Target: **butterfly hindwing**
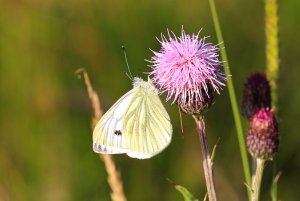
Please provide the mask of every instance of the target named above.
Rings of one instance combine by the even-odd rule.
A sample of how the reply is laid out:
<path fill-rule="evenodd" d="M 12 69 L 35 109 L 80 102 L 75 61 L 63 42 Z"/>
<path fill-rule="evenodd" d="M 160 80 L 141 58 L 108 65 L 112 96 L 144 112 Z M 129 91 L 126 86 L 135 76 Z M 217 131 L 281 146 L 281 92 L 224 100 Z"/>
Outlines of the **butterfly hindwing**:
<path fill-rule="evenodd" d="M 105 113 L 97 124 L 94 130 L 93 135 L 93 148 L 95 152 L 100 153 L 112 154 L 121 153 L 125 153 L 128 151 L 125 145 L 125 139 L 124 141 L 125 135 L 123 127 L 123 123 L 124 115 L 135 91 L 136 90 L 132 89 L 124 95 Z"/>

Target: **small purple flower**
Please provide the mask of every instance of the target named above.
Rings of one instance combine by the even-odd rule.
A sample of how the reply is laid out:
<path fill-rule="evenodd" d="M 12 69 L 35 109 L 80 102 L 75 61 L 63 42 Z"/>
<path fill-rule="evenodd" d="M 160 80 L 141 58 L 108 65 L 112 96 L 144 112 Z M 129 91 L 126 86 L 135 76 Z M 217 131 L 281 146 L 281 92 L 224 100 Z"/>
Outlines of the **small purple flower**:
<path fill-rule="evenodd" d="M 218 45 L 213 45 L 205 41 L 207 37 L 199 38 L 200 31 L 195 35 L 190 36 L 182 30 L 181 37 L 176 37 L 174 33 L 168 31 L 169 40 L 163 34 L 160 42 L 162 46 L 161 50 L 158 52 L 153 51 L 154 55 L 150 61 L 152 63 L 151 67 L 153 71 L 149 75 L 153 75 L 153 79 L 159 89 L 164 92 L 167 92 L 167 100 L 173 99 L 173 103 L 176 102 L 184 112 L 191 114 L 200 114 L 211 105 L 213 98 L 213 91 L 219 93 L 226 79 L 224 73 L 220 70 L 221 62 L 218 55 L 219 51 Z"/>

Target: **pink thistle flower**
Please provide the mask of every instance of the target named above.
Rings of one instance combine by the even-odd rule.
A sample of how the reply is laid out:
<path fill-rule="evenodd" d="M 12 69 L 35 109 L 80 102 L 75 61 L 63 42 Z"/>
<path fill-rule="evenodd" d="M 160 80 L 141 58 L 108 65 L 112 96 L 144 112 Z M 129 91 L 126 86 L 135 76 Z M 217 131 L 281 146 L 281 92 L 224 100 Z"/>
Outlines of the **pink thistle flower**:
<path fill-rule="evenodd" d="M 225 74 L 219 69 L 222 63 L 219 59 L 218 51 L 219 51 L 218 45 L 213 45 L 210 43 L 206 43 L 207 36 L 199 39 L 200 30 L 197 35 L 189 36 L 182 28 L 181 36 L 177 38 L 173 32 L 168 32 L 169 39 L 162 35 L 160 40 L 158 39 L 162 46 L 159 52 L 152 51 L 154 55 L 149 62 L 153 63 L 150 67 L 154 70 L 150 74 L 159 89 L 164 92 L 167 92 L 167 100 L 173 99 L 173 103 L 176 102 L 184 112 L 191 114 L 199 114 L 201 113 L 210 106 L 213 100 L 213 91 L 215 91 L 219 94 L 226 79 Z"/>

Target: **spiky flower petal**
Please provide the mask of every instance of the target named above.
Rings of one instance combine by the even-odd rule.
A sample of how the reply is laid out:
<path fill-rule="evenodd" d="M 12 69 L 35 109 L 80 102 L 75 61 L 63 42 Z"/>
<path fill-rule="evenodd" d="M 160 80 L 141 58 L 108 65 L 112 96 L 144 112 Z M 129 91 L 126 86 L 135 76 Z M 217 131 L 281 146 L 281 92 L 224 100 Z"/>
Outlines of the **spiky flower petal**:
<path fill-rule="evenodd" d="M 250 122 L 250 127 L 248 131 L 247 140 L 247 144 L 248 150 L 252 156 L 256 158 L 260 158 L 265 160 L 272 159 L 274 155 L 278 149 L 279 142 L 278 123 L 276 118 L 272 111 L 267 108 L 264 108 L 257 110 Z"/>
<path fill-rule="evenodd" d="M 242 112 L 245 117 L 249 120 L 250 120 L 256 111 L 261 108 L 270 108 L 271 106 L 271 99 L 270 86 L 269 82 L 266 77 L 265 74 L 261 73 L 255 73 L 249 77 L 246 84 L 245 85 L 243 98 L 242 105 Z"/>
<path fill-rule="evenodd" d="M 176 37 L 173 32 L 168 32 L 168 40 L 163 34 L 161 41 L 161 50 L 158 52 L 153 51 L 154 55 L 150 61 L 152 64 L 151 66 L 153 71 L 149 74 L 153 75 L 153 80 L 161 91 L 167 92 L 167 100 L 173 99 L 173 103 L 176 102 L 184 112 L 191 114 L 198 114 L 202 113 L 204 109 L 208 108 L 212 102 L 213 98 L 213 91 L 219 93 L 226 79 L 226 77 L 220 68 L 222 62 L 219 59 L 219 47 L 206 42 L 207 37 L 199 38 L 199 34 L 190 36 L 182 30 L 181 37 Z"/>

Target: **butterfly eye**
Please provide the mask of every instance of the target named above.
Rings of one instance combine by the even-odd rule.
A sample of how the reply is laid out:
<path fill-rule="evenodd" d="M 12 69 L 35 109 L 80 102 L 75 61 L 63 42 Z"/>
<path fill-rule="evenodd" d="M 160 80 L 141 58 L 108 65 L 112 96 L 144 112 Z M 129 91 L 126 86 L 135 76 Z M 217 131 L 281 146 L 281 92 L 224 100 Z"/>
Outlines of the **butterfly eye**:
<path fill-rule="evenodd" d="M 116 130 L 115 129 L 114 134 L 119 136 L 123 134 L 122 133 L 120 130 Z"/>

